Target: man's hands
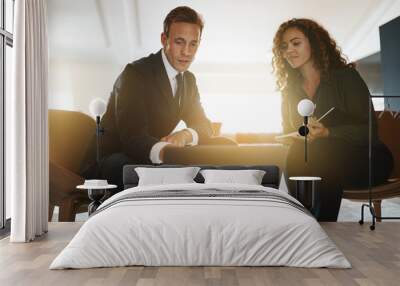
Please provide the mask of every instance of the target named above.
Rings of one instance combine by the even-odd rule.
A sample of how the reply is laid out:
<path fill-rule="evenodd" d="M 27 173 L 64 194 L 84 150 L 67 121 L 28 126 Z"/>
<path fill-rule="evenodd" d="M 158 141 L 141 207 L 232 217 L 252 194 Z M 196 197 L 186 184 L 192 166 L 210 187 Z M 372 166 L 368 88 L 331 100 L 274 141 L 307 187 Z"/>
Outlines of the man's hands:
<path fill-rule="evenodd" d="M 329 136 L 329 129 L 325 127 L 322 123 L 315 121 L 317 120 L 313 117 L 309 119 L 308 128 L 309 128 L 309 132 L 308 136 L 311 142 L 317 138 L 325 138 Z"/>
<path fill-rule="evenodd" d="M 184 129 L 179 131 L 178 131 L 171 134 L 160 139 L 160 141 L 170 143 L 176 147 L 182 147 L 189 143 L 191 143 L 193 139 L 191 134 L 188 130 Z"/>
<path fill-rule="evenodd" d="M 159 156 L 161 161 L 164 161 L 164 155 L 165 151 L 167 148 L 176 147 L 183 147 L 188 144 L 192 142 L 193 140 L 191 132 L 185 129 L 178 131 L 171 134 L 160 139 L 161 142 L 165 142 L 172 143 L 163 147 L 160 152 Z"/>

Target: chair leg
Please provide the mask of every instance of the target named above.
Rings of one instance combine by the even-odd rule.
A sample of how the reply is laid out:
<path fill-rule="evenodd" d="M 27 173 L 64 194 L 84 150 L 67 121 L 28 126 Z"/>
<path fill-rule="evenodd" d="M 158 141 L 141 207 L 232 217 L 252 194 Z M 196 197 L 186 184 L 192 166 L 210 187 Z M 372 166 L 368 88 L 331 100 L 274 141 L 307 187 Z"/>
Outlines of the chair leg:
<path fill-rule="evenodd" d="M 75 221 L 75 210 L 74 212 L 75 207 L 75 203 L 73 199 L 67 199 L 69 200 L 65 200 L 60 204 L 59 209 L 59 222 L 71 222 Z"/>
<path fill-rule="evenodd" d="M 380 220 L 381 214 L 381 202 L 383 201 L 379 200 L 374 200 L 373 203 L 374 208 L 376 216 L 378 217 L 377 220 L 377 222 L 381 222 L 381 218 Z"/>

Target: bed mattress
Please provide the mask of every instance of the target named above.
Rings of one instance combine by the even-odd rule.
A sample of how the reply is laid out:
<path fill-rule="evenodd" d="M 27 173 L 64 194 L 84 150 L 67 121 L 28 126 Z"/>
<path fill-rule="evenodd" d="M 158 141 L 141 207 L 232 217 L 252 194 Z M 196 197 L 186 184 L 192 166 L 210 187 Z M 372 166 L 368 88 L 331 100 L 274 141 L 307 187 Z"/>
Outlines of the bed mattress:
<path fill-rule="evenodd" d="M 194 184 L 181 184 L 134 187 L 123 191 L 105 201 L 98 209 L 84 224 L 72 240 L 50 265 L 50 269 L 109 267 L 136 265 L 153 266 L 279 266 L 349 268 L 350 264 L 342 253 L 331 240 L 317 222 L 301 204 L 286 193 L 273 188 L 251 185 L 227 184 Z"/>

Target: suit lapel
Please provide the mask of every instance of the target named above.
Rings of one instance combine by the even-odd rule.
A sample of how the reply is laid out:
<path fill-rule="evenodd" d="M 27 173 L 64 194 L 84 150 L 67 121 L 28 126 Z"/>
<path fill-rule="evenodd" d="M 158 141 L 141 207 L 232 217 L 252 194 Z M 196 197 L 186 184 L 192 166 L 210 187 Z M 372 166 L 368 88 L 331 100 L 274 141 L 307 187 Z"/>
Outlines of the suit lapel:
<path fill-rule="evenodd" d="M 156 85 L 158 88 L 161 94 L 169 101 L 173 98 L 171 86 L 163 63 L 161 54 L 161 50 L 156 54 L 155 61 L 153 67 L 153 71 L 155 78 Z"/>

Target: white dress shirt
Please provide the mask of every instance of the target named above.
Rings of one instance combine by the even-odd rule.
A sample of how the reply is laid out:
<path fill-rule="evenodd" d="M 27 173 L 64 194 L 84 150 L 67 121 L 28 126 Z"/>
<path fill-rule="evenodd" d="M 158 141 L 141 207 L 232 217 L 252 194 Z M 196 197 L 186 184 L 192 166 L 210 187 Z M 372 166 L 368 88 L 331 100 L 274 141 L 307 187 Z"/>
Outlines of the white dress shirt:
<path fill-rule="evenodd" d="M 177 83 L 176 76 L 179 72 L 174 69 L 169 62 L 167 58 L 163 49 L 162 49 L 161 53 L 162 55 L 162 59 L 172 90 L 172 95 L 175 96 L 177 89 Z M 172 143 L 167 142 L 163 142 L 161 141 L 153 145 L 153 146 L 150 152 L 150 159 L 152 163 L 158 164 L 163 163 L 160 158 L 160 153 L 163 148 L 167 145 Z M 191 133 L 192 137 L 192 142 L 188 144 L 191 145 L 197 145 L 198 143 L 198 135 L 196 131 L 194 129 L 190 128 L 185 128 Z"/>

